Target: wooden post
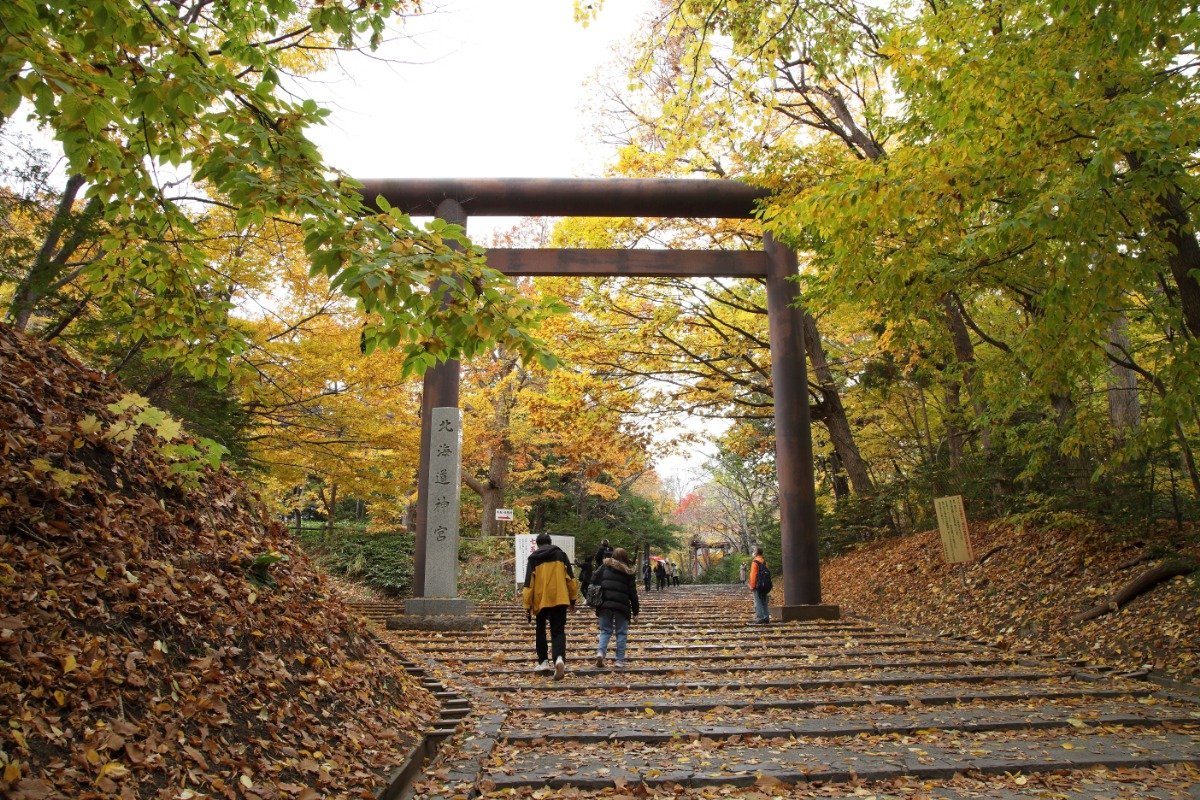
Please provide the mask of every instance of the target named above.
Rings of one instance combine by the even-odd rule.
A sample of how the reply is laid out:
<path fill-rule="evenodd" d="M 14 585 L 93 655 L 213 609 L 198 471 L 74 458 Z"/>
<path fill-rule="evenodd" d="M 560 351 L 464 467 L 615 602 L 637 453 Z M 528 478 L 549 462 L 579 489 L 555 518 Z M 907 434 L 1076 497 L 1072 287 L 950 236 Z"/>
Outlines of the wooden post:
<path fill-rule="evenodd" d="M 794 252 L 778 243 L 769 232 L 763 241 L 768 261 L 767 294 L 774 405 L 777 473 L 779 485 L 784 606 L 772 609 L 772 616 L 782 621 L 797 619 L 837 619 L 839 614 L 838 606 L 821 605 L 821 594 L 817 520 L 807 373 L 803 333 L 803 310 L 799 305 L 799 290 L 796 282 L 797 260 Z"/>

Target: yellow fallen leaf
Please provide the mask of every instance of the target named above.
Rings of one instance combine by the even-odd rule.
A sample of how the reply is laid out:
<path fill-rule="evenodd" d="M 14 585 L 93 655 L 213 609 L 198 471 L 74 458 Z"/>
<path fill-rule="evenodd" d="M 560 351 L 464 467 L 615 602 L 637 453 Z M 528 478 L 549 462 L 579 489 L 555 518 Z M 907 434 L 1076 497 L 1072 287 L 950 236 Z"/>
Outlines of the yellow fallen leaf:
<path fill-rule="evenodd" d="M 75 657 L 69 653 L 62 661 L 62 669 L 64 674 L 67 674 L 73 671 L 77 668 L 77 663 Z"/>
<path fill-rule="evenodd" d="M 102 565 L 95 568 L 94 573 L 99 580 L 106 580 L 108 572 L 105 566 Z"/>
<path fill-rule="evenodd" d="M 249 789 L 253 787 L 253 783 L 250 777 L 244 774 L 242 774 L 239 779 L 239 781 L 245 788 Z"/>
<path fill-rule="evenodd" d="M 1016 785 L 1023 786 L 1027 784 L 1028 780 L 1024 775 L 1019 775 L 1013 779 Z"/>
<path fill-rule="evenodd" d="M 107 777 L 118 778 L 127 775 L 129 771 L 124 765 L 116 761 L 108 761 L 101 767 L 98 777 Z"/>
<path fill-rule="evenodd" d="M 1066 721 L 1067 723 L 1076 728 L 1082 728 L 1086 727 L 1085 723 L 1081 719 L 1075 718 L 1068 718 Z"/>
<path fill-rule="evenodd" d="M 10 783 L 14 783 L 20 780 L 22 772 L 19 761 L 13 760 L 6 765 L 3 772 L 3 781 Z"/>
<path fill-rule="evenodd" d="M 1074 749 L 1074 745 L 1069 742 L 1065 742 L 1062 744 L 1062 748 L 1068 750 L 1072 750 Z"/>

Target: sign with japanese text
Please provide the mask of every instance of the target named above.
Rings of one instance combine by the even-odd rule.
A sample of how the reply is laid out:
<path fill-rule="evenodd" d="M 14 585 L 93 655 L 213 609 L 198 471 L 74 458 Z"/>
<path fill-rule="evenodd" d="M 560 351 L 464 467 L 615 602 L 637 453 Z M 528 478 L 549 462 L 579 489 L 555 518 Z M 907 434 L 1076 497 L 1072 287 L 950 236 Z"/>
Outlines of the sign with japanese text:
<path fill-rule="evenodd" d="M 950 563 L 959 563 L 972 561 L 973 557 L 967 521 L 962 496 L 954 495 L 935 499 L 935 511 L 942 543 L 945 562 Z"/>
<path fill-rule="evenodd" d="M 454 407 L 433 408 L 429 456 L 427 521 L 426 526 L 425 595 L 429 597 L 456 597 L 461 475 L 462 411 Z"/>

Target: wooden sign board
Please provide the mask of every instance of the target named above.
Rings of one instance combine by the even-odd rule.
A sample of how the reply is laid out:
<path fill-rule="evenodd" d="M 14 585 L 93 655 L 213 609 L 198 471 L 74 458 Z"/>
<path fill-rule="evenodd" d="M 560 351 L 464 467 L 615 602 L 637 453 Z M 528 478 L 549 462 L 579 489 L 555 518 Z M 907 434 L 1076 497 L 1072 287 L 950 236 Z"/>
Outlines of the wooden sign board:
<path fill-rule="evenodd" d="M 947 563 L 958 563 L 974 561 L 970 540 L 968 526 L 962 496 L 954 495 L 935 499 L 935 510 L 943 548 L 944 558 Z"/>

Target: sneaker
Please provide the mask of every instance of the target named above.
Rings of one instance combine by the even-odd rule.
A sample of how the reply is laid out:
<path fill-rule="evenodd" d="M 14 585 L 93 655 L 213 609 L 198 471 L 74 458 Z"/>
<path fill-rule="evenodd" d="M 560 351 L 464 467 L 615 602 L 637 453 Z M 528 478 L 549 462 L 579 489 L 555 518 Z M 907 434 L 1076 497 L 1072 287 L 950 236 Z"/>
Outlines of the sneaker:
<path fill-rule="evenodd" d="M 601 669 L 605 668 L 606 664 L 605 657 L 602 655 L 598 655 L 595 662 L 596 667 Z"/>
<path fill-rule="evenodd" d="M 535 668 L 535 673 L 540 674 L 549 673 L 554 669 L 548 660 L 542 660 Z"/>
<path fill-rule="evenodd" d="M 622 670 L 626 669 L 626 662 L 623 660 L 618 660 L 614 662 L 615 669 Z"/>
<path fill-rule="evenodd" d="M 555 661 L 553 667 L 555 680 L 561 680 L 565 673 L 565 664 L 563 659 L 560 655 Z"/>

